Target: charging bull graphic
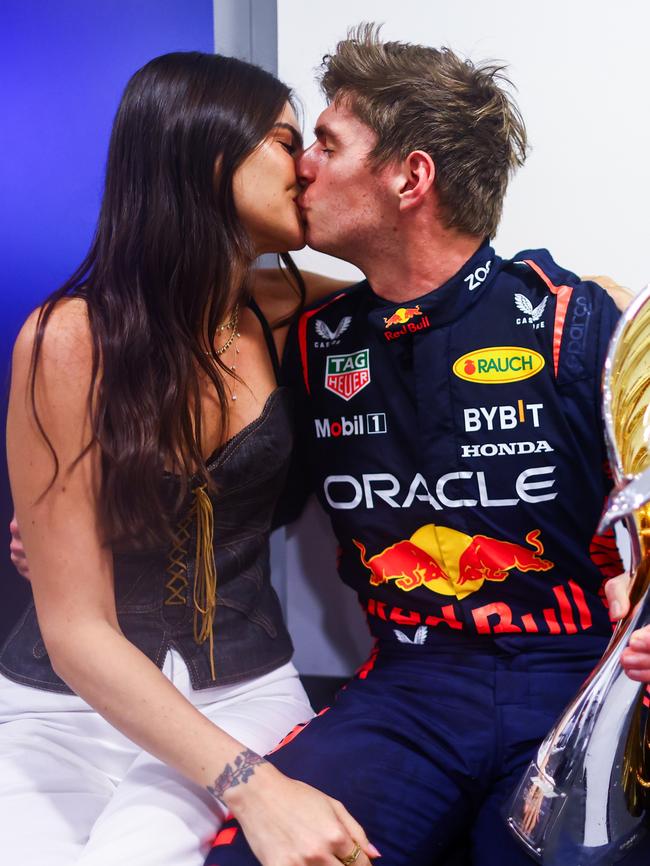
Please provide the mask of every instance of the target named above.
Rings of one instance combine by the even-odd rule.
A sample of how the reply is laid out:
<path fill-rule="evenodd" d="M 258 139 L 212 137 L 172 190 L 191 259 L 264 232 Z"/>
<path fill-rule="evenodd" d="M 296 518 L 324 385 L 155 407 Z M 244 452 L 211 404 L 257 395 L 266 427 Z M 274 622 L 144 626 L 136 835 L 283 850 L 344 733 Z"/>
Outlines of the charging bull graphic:
<path fill-rule="evenodd" d="M 385 327 L 387 328 L 394 325 L 405 324 L 415 317 L 423 315 L 418 304 L 414 307 L 407 307 L 409 308 L 400 307 L 388 318 L 384 317 Z"/>
<path fill-rule="evenodd" d="M 362 564 L 371 572 L 370 585 L 377 586 L 393 580 L 399 589 L 408 592 L 422 586 L 440 595 L 453 596 L 460 600 L 479 590 L 485 581 L 504 581 L 512 569 L 523 571 L 548 571 L 554 567 L 554 562 L 540 558 L 544 551 L 539 529 L 531 530 L 524 538 L 531 548 L 482 535 L 471 536 L 448 527 L 428 524 L 419 528 L 408 540 L 398 541 L 380 553 L 367 558 L 365 545 L 354 539 L 354 543 L 360 551 Z"/>

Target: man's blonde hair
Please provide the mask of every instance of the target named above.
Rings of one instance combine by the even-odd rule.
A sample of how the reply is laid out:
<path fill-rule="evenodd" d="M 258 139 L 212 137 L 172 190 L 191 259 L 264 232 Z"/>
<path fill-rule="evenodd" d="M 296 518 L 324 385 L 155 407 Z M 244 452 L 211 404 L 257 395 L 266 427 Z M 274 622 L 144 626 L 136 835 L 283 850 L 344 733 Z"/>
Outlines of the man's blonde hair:
<path fill-rule="evenodd" d="M 414 150 L 423 150 L 432 157 L 436 168 L 435 184 L 444 225 L 470 234 L 492 237 L 495 233 L 501 216 L 503 201 L 510 173 L 525 162 L 527 146 L 526 129 L 519 110 L 507 89 L 511 84 L 504 74 L 504 67 L 490 63 L 475 64 L 461 58 L 448 48 L 437 49 L 409 43 L 379 41 L 379 27 L 366 22 L 349 31 L 346 39 L 338 43 L 334 53 L 323 58 L 319 79 L 328 102 L 346 102 L 357 117 L 376 133 L 379 141 L 369 156 L 373 166 L 379 167 L 394 159 L 403 159 Z"/>

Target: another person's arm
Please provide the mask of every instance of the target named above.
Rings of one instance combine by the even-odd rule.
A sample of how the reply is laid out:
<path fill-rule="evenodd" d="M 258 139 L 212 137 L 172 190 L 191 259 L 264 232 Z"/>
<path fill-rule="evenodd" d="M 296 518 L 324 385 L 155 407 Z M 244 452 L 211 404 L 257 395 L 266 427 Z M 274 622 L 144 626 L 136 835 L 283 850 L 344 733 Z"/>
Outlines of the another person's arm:
<path fill-rule="evenodd" d="M 211 722 L 177 691 L 159 669 L 123 635 L 116 616 L 111 549 L 103 543 L 98 509 L 101 465 L 99 446 L 95 443 L 72 469 L 73 462 L 92 438 L 88 408 L 91 362 L 91 339 L 85 306 L 79 301 L 66 301 L 55 310 L 46 330 L 35 388 L 38 413 L 61 464 L 56 482 L 42 498 L 53 474 L 53 457 L 36 425 L 29 396 L 29 369 L 35 330 L 35 313 L 25 324 L 14 347 L 7 434 L 10 480 L 17 518 L 29 561 L 29 571 L 39 624 L 54 669 L 71 688 L 135 743 L 219 797 L 240 821 L 254 853 L 265 866 L 283 866 L 287 862 L 337 865 L 336 855 L 347 856 L 357 840 L 369 855 L 374 853 L 361 828 L 339 803 L 310 787 L 286 777 Z"/>

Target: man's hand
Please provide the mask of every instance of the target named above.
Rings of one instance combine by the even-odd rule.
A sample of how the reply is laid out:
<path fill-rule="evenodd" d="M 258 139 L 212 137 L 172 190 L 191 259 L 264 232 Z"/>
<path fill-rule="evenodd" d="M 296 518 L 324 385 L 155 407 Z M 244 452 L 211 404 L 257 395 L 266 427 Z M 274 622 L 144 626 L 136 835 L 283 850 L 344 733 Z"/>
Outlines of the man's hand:
<path fill-rule="evenodd" d="M 9 526 L 11 534 L 10 550 L 12 563 L 21 575 L 29 580 L 30 578 L 26 554 L 23 546 L 19 527 L 14 513 L 14 515 Z"/>
<path fill-rule="evenodd" d="M 650 625 L 634 632 L 630 639 L 629 645 L 624 651 L 621 657 L 621 663 L 628 677 L 634 681 L 650 683 Z M 613 621 L 618 621 L 626 615 L 629 609 L 629 595 L 630 575 L 625 573 L 608 581 L 605 586 L 605 591 L 609 605 L 610 616 Z"/>

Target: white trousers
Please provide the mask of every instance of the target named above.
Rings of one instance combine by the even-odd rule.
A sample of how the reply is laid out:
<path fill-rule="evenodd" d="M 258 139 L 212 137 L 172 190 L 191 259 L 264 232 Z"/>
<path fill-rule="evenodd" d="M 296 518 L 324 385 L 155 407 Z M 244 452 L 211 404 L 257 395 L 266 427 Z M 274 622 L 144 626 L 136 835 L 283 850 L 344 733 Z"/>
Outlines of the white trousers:
<path fill-rule="evenodd" d="M 0 863 L 21 866 L 201 866 L 224 814 L 221 806 L 204 790 L 129 741 L 79 697 L 47 692 L 20 685 L 0 676 Z M 169 651 L 163 671 L 177 688 L 207 717 L 246 746 L 263 755 L 296 725 L 314 715 L 293 665 L 289 663 L 271 673 L 239 684 L 196 691 L 191 687 L 188 671 L 179 653 Z"/>

